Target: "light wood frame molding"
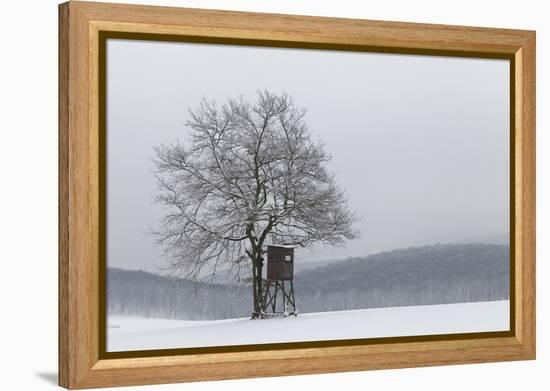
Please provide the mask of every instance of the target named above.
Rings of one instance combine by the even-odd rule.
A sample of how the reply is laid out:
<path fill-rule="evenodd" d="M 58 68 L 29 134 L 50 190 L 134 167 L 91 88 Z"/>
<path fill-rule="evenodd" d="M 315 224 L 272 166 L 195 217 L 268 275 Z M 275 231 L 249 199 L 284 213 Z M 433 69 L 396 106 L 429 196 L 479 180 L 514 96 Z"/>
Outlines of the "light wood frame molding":
<path fill-rule="evenodd" d="M 283 15 L 69 1 L 59 6 L 59 385 L 70 389 L 302 374 L 499 361 L 535 359 L 535 335 L 535 35 L 533 31 Z M 102 196 L 100 192 L 102 164 L 101 157 L 99 78 L 100 33 L 105 32 L 154 34 L 165 39 L 184 36 L 198 39 L 231 40 L 266 46 L 311 47 L 397 53 L 508 58 L 511 62 L 511 184 L 511 216 L 515 221 L 511 234 L 510 252 L 514 260 L 511 274 L 512 330 L 506 335 L 408 340 L 392 340 L 362 344 L 342 344 L 219 352 L 143 357 L 103 358 L 101 352 L 100 309 L 100 233 Z"/>

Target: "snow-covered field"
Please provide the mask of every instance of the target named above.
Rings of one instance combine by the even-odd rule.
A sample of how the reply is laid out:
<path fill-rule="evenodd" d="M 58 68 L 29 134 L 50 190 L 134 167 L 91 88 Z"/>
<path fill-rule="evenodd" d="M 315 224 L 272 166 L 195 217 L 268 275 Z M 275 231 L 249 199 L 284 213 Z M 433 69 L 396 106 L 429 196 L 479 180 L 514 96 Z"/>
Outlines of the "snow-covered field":
<path fill-rule="evenodd" d="M 427 335 L 493 331 L 504 331 L 509 329 L 509 301 L 485 302 L 385 308 L 302 314 L 297 317 L 251 320 L 246 318 L 212 321 L 192 321 L 157 319 L 112 315 L 108 316 L 107 351 L 124 351 L 214 346 L 325 340 Z"/>

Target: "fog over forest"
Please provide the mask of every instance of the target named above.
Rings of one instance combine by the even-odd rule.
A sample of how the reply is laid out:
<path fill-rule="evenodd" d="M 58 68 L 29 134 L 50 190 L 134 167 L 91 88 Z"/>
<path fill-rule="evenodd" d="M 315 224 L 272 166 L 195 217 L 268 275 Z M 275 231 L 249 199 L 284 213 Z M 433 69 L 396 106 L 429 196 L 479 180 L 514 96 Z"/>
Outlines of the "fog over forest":
<path fill-rule="evenodd" d="M 297 272 L 294 281 L 297 308 L 300 313 L 421 305 L 504 300 L 509 299 L 509 247 L 505 245 L 474 243 L 462 243 L 450 245 L 438 245 L 390 251 L 369 256 L 352 258 L 328 263 L 322 266 Z M 250 316 L 252 303 L 250 286 L 245 284 L 235 286 L 170 278 L 140 271 L 108 269 L 108 314 L 192 320 L 207 320 L 233 318 Z"/>

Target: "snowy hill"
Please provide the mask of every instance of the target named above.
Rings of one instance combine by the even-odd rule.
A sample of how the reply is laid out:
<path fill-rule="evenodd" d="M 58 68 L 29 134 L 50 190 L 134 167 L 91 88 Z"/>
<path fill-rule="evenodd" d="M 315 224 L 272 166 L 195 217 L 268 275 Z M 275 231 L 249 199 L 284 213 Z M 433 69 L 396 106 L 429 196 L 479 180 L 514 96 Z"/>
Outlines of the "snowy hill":
<path fill-rule="evenodd" d="M 401 307 L 303 314 L 296 317 L 253 320 L 247 318 L 211 321 L 192 321 L 153 319 L 111 315 L 108 320 L 107 351 L 121 351 L 233 345 L 366 338 L 429 335 L 509 330 L 509 301 L 497 301 L 491 302 Z"/>
<path fill-rule="evenodd" d="M 307 308 L 311 312 L 396 306 L 439 304 L 479 301 L 508 300 L 509 290 L 509 247 L 504 245 L 477 244 L 436 245 L 388 251 L 361 258 L 352 258 L 339 262 L 334 262 L 324 267 L 297 274 L 295 278 L 295 285 L 300 296 L 300 306 Z"/>
<path fill-rule="evenodd" d="M 507 300 L 509 293 L 509 247 L 504 245 L 478 244 L 437 245 L 390 251 L 364 257 L 331 262 L 321 267 L 298 272 L 295 277 L 296 298 L 298 309 L 302 313 L 402 306 Z M 108 269 L 108 311 L 112 314 L 191 320 L 208 320 L 247 317 L 251 311 L 251 286 L 234 286 L 173 279 L 145 272 Z"/>

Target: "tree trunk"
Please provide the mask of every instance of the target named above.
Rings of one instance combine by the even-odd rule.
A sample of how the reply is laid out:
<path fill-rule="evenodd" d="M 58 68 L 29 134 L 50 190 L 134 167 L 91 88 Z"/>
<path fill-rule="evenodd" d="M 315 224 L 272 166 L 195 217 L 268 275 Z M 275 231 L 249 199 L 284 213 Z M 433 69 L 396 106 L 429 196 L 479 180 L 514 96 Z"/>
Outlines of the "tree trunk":
<path fill-rule="evenodd" d="M 257 275 L 257 269 L 256 260 L 252 258 L 252 278 L 253 300 L 253 306 L 252 319 L 255 319 L 259 317 L 259 302 L 257 286 L 258 282 L 256 281 L 258 280 Z"/>
<path fill-rule="evenodd" d="M 253 290 L 253 309 L 252 318 L 254 319 L 260 317 L 262 309 L 262 285 L 263 263 L 263 259 L 261 254 L 254 254 L 254 258 L 252 260 L 252 276 L 253 284 L 252 282 Z"/>
<path fill-rule="evenodd" d="M 262 307 L 262 275 L 263 263 L 263 259 L 260 254 L 258 258 L 258 267 L 257 276 L 258 284 L 257 282 L 258 296 L 258 302 L 259 312 L 261 315 Z"/>

